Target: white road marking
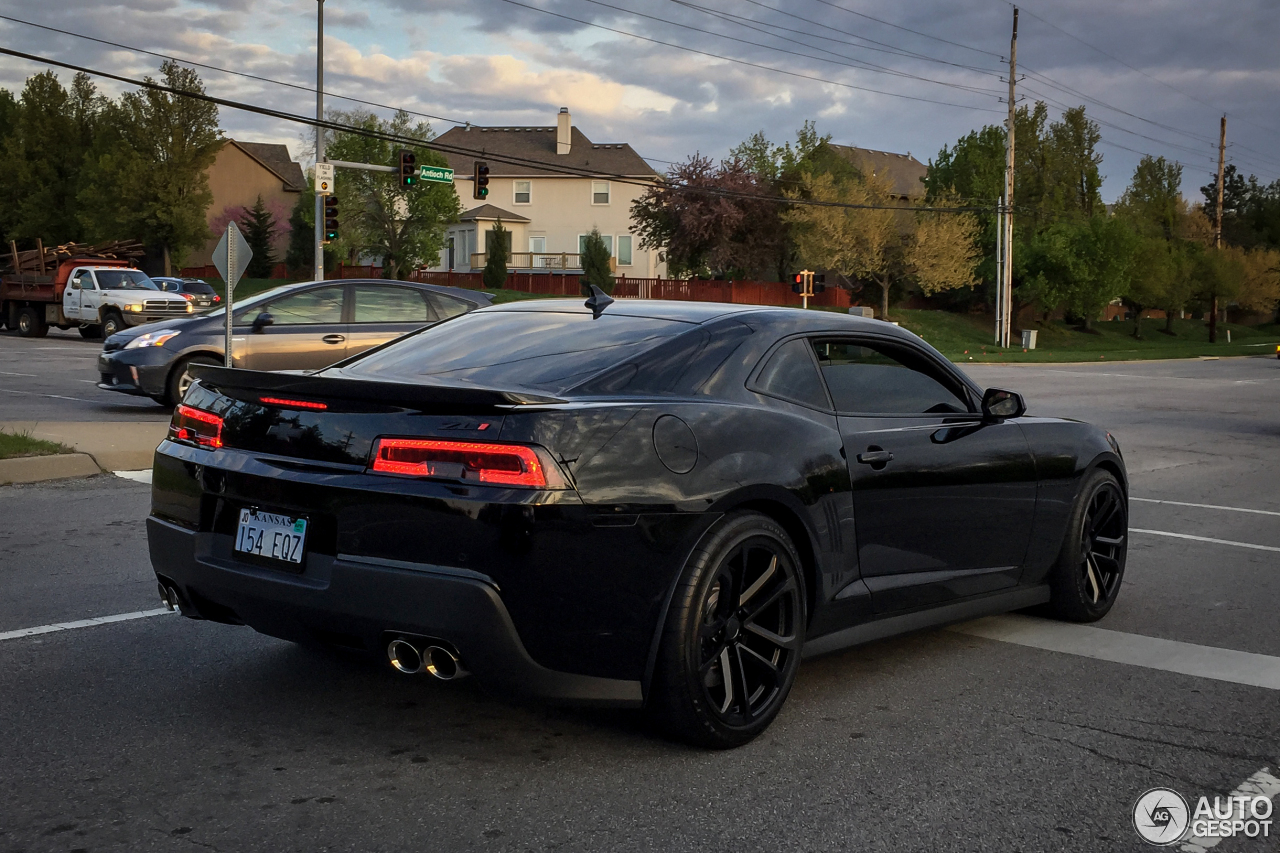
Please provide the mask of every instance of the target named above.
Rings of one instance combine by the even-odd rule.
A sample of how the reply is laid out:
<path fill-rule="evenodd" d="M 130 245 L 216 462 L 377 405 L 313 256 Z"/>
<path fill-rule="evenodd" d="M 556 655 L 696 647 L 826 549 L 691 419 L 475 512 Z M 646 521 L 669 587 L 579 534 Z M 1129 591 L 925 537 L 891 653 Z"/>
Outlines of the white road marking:
<path fill-rule="evenodd" d="M 1280 547 L 1262 545 L 1250 543 L 1246 543 L 1172 532 L 1133 528 L 1130 528 L 1130 532 L 1169 537 L 1216 544 L 1280 553 Z"/>
<path fill-rule="evenodd" d="M 1273 798 L 1280 793 L 1280 780 L 1271 774 L 1268 768 L 1262 768 L 1233 791 L 1228 797 L 1250 797 L 1259 796 Z M 1218 845 L 1224 838 L 1211 837 L 1193 839 L 1179 848 L 1184 853 L 1201 853 Z M 1234 801 L 1232 819 L 1246 819 L 1243 813 L 1245 807 L 1243 801 Z"/>
<path fill-rule="evenodd" d="M 35 627 L 0 633 L 0 641 L 63 631 L 67 630 L 146 618 L 176 612 L 163 608 L 152 610 L 127 613 Z"/>
<path fill-rule="evenodd" d="M 1246 508 L 1224 506 L 1166 500 L 1162 500 L 1131 497 L 1130 501 L 1170 505 L 1228 511 L 1267 515 L 1280 517 L 1280 512 Z"/>
<path fill-rule="evenodd" d="M 12 372 L 0 371 L 0 375 L 12 376 L 29 377 L 34 377 L 37 375 L 31 374 Z"/>
<path fill-rule="evenodd" d="M 955 632 L 1028 647 L 1221 681 L 1280 691 L 1280 657 L 1205 646 L 1020 615 L 1005 615 L 982 619 L 948 628 Z"/>
<path fill-rule="evenodd" d="M 35 393 L 10 389 L 0 389 L 2 391 L 8 393 L 26 396 L 33 396 L 67 400 L 82 402 L 94 402 L 81 398 L 69 397 L 60 395 Z"/>
<path fill-rule="evenodd" d="M 146 484 L 152 484 L 152 469 L 140 469 L 142 470 L 118 471 L 113 472 L 116 476 L 133 481 Z"/>

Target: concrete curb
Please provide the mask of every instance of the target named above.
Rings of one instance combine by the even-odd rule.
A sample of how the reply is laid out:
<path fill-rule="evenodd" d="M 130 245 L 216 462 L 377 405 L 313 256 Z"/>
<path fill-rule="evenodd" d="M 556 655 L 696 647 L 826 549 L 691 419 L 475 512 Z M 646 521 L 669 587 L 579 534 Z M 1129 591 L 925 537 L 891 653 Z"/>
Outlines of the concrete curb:
<path fill-rule="evenodd" d="M 0 460 L 0 485 L 31 483 L 44 481 L 97 475 L 103 472 L 90 455 L 83 453 L 74 453 L 43 456 L 20 457 Z"/>

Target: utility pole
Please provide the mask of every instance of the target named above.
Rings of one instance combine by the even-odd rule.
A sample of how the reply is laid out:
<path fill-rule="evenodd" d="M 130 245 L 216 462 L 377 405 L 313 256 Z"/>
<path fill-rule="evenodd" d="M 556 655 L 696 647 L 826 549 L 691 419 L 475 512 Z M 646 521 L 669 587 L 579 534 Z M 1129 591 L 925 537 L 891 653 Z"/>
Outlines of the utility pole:
<path fill-rule="evenodd" d="M 1018 18 L 1019 9 L 1015 6 L 1013 10 L 1013 23 L 1010 52 L 1007 133 L 1007 156 L 1003 210 L 1004 231 L 1001 291 L 1000 346 L 1006 347 L 1010 345 L 1012 310 L 1013 211 L 1014 195 L 1016 88 L 1016 61 Z"/>
<path fill-rule="evenodd" d="M 315 196 L 315 234 L 314 238 L 315 248 L 314 268 L 313 272 L 314 280 L 319 281 L 324 279 L 324 256 L 323 252 L 324 238 L 324 198 L 318 191 Z M 317 28 L 316 118 L 319 123 L 324 119 L 323 106 L 323 46 L 324 42 L 323 19 L 323 10 L 324 0 L 317 0 L 318 5 Z M 316 133 L 316 163 L 326 162 L 324 130 L 317 124 Z"/>
<path fill-rule="evenodd" d="M 1220 130 L 1219 160 L 1217 178 L 1217 198 L 1215 222 L 1215 249 L 1221 250 L 1222 246 L 1222 229 L 1224 194 L 1225 149 L 1226 123 L 1226 114 L 1221 117 Z M 1216 290 L 1211 300 L 1211 312 L 1209 328 L 1209 343 L 1216 343 L 1218 306 Z"/>

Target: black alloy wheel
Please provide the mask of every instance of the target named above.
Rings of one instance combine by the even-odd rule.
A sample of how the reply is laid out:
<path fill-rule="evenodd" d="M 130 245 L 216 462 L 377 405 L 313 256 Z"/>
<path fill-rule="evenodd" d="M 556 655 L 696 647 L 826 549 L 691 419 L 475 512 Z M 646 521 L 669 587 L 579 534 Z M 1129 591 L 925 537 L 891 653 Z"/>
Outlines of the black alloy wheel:
<path fill-rule="evenodd" d="M 1105 470 L 1095 470 L 1087 477 L 1072 514 L 1071 523 L 1061 553 L 1050 578 L 1052 593 L 1050 608 L 1054 615 L 1074 621 L 1097 621 L 1110 610 L 1119 592 L 1126 562 L 1128 525 L 1127 500 L 1116 478 Z"/>
<path fill-rule="evenodd" d="M 672 602 L 651 693 L 651 709 L 669 733 L 701 745 L 720 749 L 745 744 L 763 731 L 777 715 L 793 683 L 800 660 L 805 620 L 805 589 L 798 556 L 786 532 L 769 517 L 754 512 L 728 515 L 692 556 Z"/>

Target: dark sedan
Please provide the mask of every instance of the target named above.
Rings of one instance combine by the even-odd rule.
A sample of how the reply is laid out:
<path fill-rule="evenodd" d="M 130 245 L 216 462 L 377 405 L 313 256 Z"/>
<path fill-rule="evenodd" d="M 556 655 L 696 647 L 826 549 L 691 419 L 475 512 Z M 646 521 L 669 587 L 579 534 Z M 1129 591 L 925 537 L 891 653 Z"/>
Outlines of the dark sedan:
<path fill-rule="evenodd" d="M 445 319 L 492 304 L 492 296 L 483 292 L 411 282 L 375 279 L 311 282 L 283 286 L 234 302 L 233 354 L 236 367 L 267 371 L 318 369 Z M 225 310 L 219 309 L 198 316 L 140 326 L 115 333 L 106 340 L 98 362 L 99 388 L 151 397 L 164 406 L 179 402 L 190 383 L 190 367 L 198 364 L 223 364 L 225 348 Z"/>
<path fill-rule="evenodd" d="M 1081 422 L 1028 415 L 1017 393 L 978 387 L 920 338 L 884 322 L 829 313 L 729 305 L 629 300 L 606 305 L 557 300 L 516 303 L 475 311 L 309 376 L 202 368 L 155 456 L 150 552 L 163 600 L 191 618 L 246 625 L 275 637 L 377 652 L 401 671 L 453 678 L 468 672 L 497 692 L 596 705 L 644 707 L 666 731 L 719 748 L 746 743 L 773 721 L 790 690 L 801 658 L 925 627 L 1033 606 L 1068 620 L 1093 621 L 1108 613 L 1120 589 L 1127 551 L 1127 477 L 1118 446 L 1108 433 Z"/>
<path fill-rule="evenodd" d="M 196 310 L 203 311 L 211 309 L 220 305 L 221 299 L 212 286 L 200 279 L 159 276 L 151 276 L 152 280 L 161 290 L 181 295 L 189 301 Z"/>

